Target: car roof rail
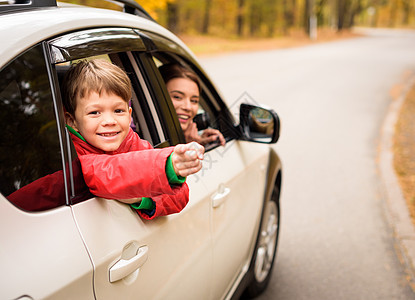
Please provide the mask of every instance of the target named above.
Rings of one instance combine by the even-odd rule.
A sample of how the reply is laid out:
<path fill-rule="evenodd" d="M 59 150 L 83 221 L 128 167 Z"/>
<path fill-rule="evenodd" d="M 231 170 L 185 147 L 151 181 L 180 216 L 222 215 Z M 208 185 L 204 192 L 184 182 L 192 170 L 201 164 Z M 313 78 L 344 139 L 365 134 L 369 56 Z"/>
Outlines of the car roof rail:
<path fill-rule="evenodd" d="M 39 8 L 52 7 L 56 7 L 57 5 L 56 0 L 0 0 L 0 13 L 11 12 L 30 9 Z"/>
<path fill-rule="evenodd" d="M 105 1 L 114 3 L 118 5 L 123 5 L 123 11 L 126 13 L 132 14 L 143 17 L 149 20 L 156 22 L 146 10 L 139 4 L 133 0 L 105 0 Z"/>

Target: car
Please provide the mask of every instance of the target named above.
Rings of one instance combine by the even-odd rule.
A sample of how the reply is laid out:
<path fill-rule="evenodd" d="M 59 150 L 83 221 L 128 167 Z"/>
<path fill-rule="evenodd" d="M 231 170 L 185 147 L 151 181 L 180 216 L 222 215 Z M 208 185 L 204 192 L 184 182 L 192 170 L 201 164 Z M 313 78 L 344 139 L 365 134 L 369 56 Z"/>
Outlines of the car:
<path fill-rule="evenodd" d="M 0 260 L 3 271 L 0 293 L 1 299 L 237 299 L 242 295 L 253 297 L 264 291 L 271 277 L 278 244 L 280 217 L 280 195 L 282 180 L 282 163 L 272 144 L 276 143 L 280 134 L 280 121 L 275 111 L 253 102 L 232 104 L 225 101 L 194 55 L 178 37 L 154 21 L 142 7 L 133 1 L 117 1 L 125 10 L 119 11 L 60 3 L 50 0 L 2 2 L 0 6 L 0 37 L 2 44 L 0 51 L 1 158 L 0 201 L 1 237 Z M 84 182 L 75 150 L 65 125 L 60 83 L 67 69 L 76 61 L 100 57 L 109 60 L 127 71 L 133 85 L 133 96 L 131 101 L 135 131 L 156 148 L 185 143 L 185 139 L 165 85 L 158 69 L 160 65 L 176 62 L 191 69 L 199 76 L 201 84 L 200 113 L 208 117 L 210 127 L 220 130 L 227 141 L 225 147 L 214 143 L 207 146 L 202 170 L 186 179 L 190 190 L 189 203 L 180 213 L 144 220 L 128 205 L 115 200 L 103 199 L 92 195 Z M 44 192 L 33 193 L 30 183 L 60 171 L 60 180 L 42 187 Z M 239 115 L 231 112 L 230 107 L 239 104 Z M 53 197 L 45 197 L 47 191 L 52 191 Z"/>

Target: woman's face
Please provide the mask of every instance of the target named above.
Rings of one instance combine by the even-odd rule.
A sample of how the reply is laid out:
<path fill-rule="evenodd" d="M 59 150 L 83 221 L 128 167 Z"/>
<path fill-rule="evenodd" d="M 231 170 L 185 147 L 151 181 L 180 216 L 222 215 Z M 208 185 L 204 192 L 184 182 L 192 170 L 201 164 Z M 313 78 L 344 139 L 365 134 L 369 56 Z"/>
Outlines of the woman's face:
<path fill-rule="evenodd" d="M 166 86 L 171 98 L 183 131 L 185 131 L 193 121 L 193 119 L 197 113 L 198 109 L 199 99 L 199 92 L 198 85 L 193 81 L 187 78 L 173 78 L 167 82 Z"/>

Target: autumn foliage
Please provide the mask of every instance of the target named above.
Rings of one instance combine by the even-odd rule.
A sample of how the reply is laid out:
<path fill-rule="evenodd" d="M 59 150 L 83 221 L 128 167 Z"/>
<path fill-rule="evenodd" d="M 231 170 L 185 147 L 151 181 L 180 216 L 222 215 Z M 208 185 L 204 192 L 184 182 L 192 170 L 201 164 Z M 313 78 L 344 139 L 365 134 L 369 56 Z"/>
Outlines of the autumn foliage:
<path fill-rule="evenodd" d="M 409 0 L 138 0 L 137 2 L 149 12 L 157 21 L 177 34 L 207 34 L 225 37 L 272 37 L 288 35 L 293 30 L 302 30 L 307 33 L 317 28 L 330 28 L 337 32 L 356 26 L 389 27 L 410 27 L 415 28 L 415 0 Z M 115 9 L 120 9 L 117 5 L 101 0 L 74 0 L 65 2 Z"/>

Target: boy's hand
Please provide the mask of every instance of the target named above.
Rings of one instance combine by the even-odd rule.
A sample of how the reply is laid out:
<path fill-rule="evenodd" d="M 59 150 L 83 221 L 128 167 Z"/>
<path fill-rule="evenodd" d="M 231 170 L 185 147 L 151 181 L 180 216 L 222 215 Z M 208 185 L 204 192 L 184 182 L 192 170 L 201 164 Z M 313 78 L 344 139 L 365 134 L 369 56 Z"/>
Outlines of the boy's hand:
<path fill-rule="evenodd" d="M 175 147 L 172 156 L 172 160 L 173 166 L 175 173 L 179 176 L 185 177 L 189 175 L 193 174 L 197 172 L 202 168 L 202 164 L 201 160 L 203 160 L 205 148 L 196 142 L 192 142 L 187 144 L 180 144 Z"/>

